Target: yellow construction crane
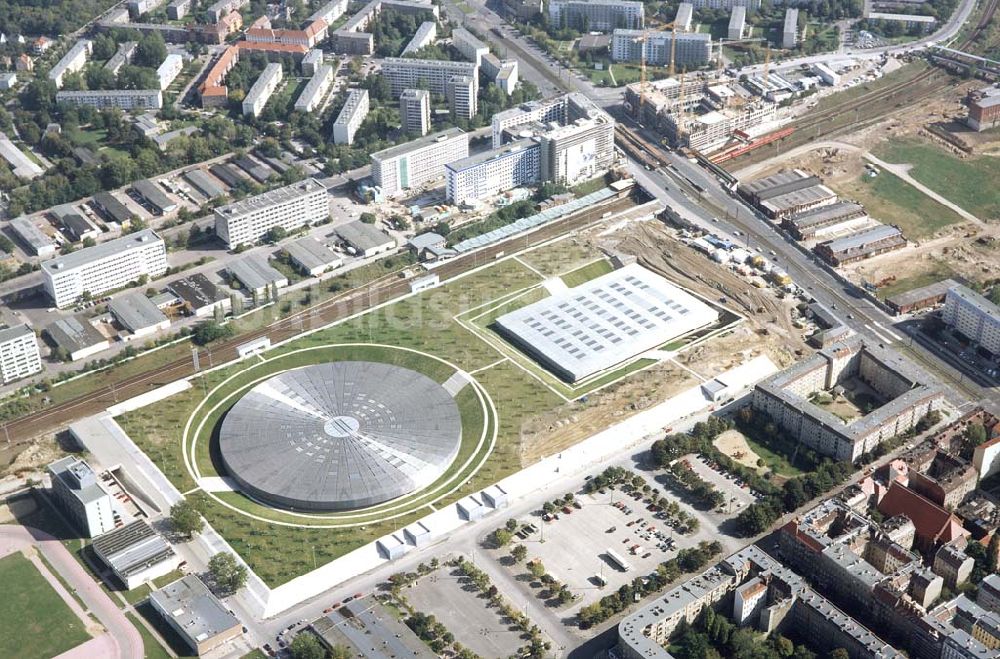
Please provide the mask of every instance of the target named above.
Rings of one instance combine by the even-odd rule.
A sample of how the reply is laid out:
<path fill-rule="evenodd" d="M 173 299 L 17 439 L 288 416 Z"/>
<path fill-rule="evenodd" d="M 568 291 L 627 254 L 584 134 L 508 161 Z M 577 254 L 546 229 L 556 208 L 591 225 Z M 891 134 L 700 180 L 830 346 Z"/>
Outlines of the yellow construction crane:
<path fill-rule="evenodd" d="M 763 79 L 766 86 L 769 80 L 770 51 L 770 47 L 769 42 L 766 46 L 764 67 L 763 72 Z"/>

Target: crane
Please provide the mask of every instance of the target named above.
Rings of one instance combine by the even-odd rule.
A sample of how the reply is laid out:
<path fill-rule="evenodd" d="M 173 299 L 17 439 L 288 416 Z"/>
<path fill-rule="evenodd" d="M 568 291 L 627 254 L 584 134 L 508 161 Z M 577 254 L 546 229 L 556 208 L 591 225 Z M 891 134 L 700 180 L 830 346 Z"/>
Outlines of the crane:
<path fill-rule="evenodd" d="M 644 27 L 641 35 L 632 41 L 641 44 L 640 53 L 640 89 L 638 115 L 640 122 L 642 118 L 642 109 L 648 89 L 648 84 L 646 67 L 647 59 L 647 47 L 650 35 L 652 31 L 648 27 Z M 670 58 L 669 69 L 669 74 L 672 78 L 675 74 L 676 33 L 677 31 L 675 22 L 664 23 L 659 25 L 659 31 L 671 29 L 672 33 Z"/>

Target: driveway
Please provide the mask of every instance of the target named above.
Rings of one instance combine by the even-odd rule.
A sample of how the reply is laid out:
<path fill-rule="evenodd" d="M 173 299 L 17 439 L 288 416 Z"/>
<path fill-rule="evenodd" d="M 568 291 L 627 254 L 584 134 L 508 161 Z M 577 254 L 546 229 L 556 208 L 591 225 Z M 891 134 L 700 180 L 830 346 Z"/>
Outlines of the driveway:
<path fill-rule="evenodd" d="M 144 659 L 144 649 L 141 636 L 124 614 L 59 541 L 47 534 L 36 529 L 17 525 L 0 525 L 0 556 L 35 547 L 71 587 L 87 608 L 108 631 L 104 636 L 111 641 L 100 641 L 99 646 L 112 648 L 111 656 L 126 659 Z M 77 609 L 74 602 L 71 608 Z M 89 643 L 84 646 L 93 648 Z"/>

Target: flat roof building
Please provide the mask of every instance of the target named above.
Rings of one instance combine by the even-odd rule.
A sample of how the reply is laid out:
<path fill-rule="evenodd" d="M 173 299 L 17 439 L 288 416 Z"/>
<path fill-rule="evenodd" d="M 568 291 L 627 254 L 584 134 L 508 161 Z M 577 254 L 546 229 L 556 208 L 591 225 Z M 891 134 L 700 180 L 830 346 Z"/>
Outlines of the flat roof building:
<path fill-rule="evenodd" d="M 156 72 L 161 90 L 166 90 L 174 81 L 184 68 L 184 60 L 182 56 L 175 53 L 170 53 L 164 60 L 157 69 Z"/>
<path fill-rule="evenodd" d="M 142 276 L 156 277 L 163 274 L 167 268 L 165 242 L 152 230 L 146 229 L 92 247 L 79 250 L 42 263 L 42 272 L 45 289 L 59 309 L 77 302 L 85 292 L 96 297 L 110 291 L 132 285 Z"/>
<path fill-rule="evenodd" d="M 677 31 L 690 32 L 692 27 L 693 11 L 694 10 L 693 5 L 689 2 L 681 2 L 679 5 L 675 16 L 674 25 Z"/>
<path fill-rule="evenodd" d="M 323 51 L 317 48 L 315 49 L 311 49 L 303 58 L 300 66 L 303 75 L 311 76 L 315 74 L 316 68 L 324 63 Z"/>
<path fill-rule="evenodd" d="M 120 520 L 113 509 L 111 496 L 101 485 L 96 474 L 88 463 L 73 456 L 67 456 L 48 465 L 47 469 L 52 480 L 52 492 L 59 507 L 87 538 L 92 538 L 112 530 Z"/>
<path fill-rule="evenodd" d="M 455 117 L 467 120 L 471 119 L 478 113 L 478 78 L 474 79 L 470 76 L 456 75 L 447 80 L 446 95 L 450 113 Z"/>
<path fill-rule="evenodd" d="M 329 270 L 334 269 L 342 263 L 342 259 L 333 251 L 312 237 L 306 237 L 283 246 L 286 252 L 293 263 L 308 276 L 317 276 Z"/>
<path fill-rule="evenodd" d="M 245 97 L 242 104 L 242 112 L 246 116 L 258 117 L 273 93 L 277 88 L 283 77 L 282 65 L 278 63 L 270 63 L 265 68 Z"/>
<path fill-rule="evenodd" d="M 786 11 L 784 19 L 782 34 L 782 48 L 788 49 L 792 49 L 797 46 L 799 39 L 798 21 L 799 9 L 788 7 Z"/>
<path fill-rule="evenodd" d="M 995 355 L 1000 354 L 1000 308 L 994 303 L 963 285 L 956 285 L 947 291 L 941 317 L 944 322 L 981 347 Z"/>
<path fill-rule="evenodd" d="M 108 339 L 99 331 L 83 316 L 74 316 L 58 320 L 46 327 L 44 331 L 57 348 L 64 350 L 72 362 L 85 358 L 109 348 L 110 344 Z"/>
<path fill-rule="evenodd" d="M 272 287 L 282 288 L 288 286 L 288 281 L 284 274 L 269 265 L 265 257 L 256 255 L 251 255 L 233 262 L 227 268 L 232 278 L 240 282 L 247 291 L 258 296 L 269 294 Z"/>
<path fill-rule="evenodd" d="M 325 220 L 329 217 L 329 204 L 327 189 L 315 179 L 309 178 L 214 210 L 216 235 L 231 249 L 241 244 L 251 245 L 263 239 L 271 229 L 279 227 L 289 232 Z"/>
<path fill-rule="evenodd" d="M 423 136 L 430 131 L 431 122 L 430 111 L 430 94 L 427 90 L 417 89 L 405 89 L 400 96 L 400 115 L 403 131 Z"/>
<path fill-rule="evenodd" d="M 493 150 L 487 151 L 446 164 L 447 189 L 447 198 L 449 202 L 458 205 L 486 199 L 500 193 L 517 187 L 535 184 L 540 181 L 541 163 L 541 142 L 535 138 L 525 138 Z"/>
<path fill-rule="evenodd" d="M 1000 86 L 994 85 L 969 92 L 966 99 L 969 110 L 966 122 L 969 127 L 976 131 L 982 131 L 996 126 L 1000 117 Z"/>
<path fill-rule="evenodd" d="M 455 61 L 389 57 L 382 60 L 382 74 L 389 81 L 393 95 L 397 97 L 406 89 L 415 88 L 426 88 L 433 94 L 447 95 L 449 81 L 456 76 L 466 76 L 474 80 L 478 92 L 478 65 L 474 62 L 461 62 Z"/>
<path fill-rule="evenodd" d="M 228 311 L 231 307 L 231 299 L 230 295 L 211 282 L 204 274 L 196 273 L 187 277 L 171 282 L 166 288 L 180 298 L 182 306 L 191 314 L 197 317 L 205 317 L 213 315 L 217 306 L 221 305 L 224 311 Z"/>
<path fill-rule="evenodd" d="M 0 156 L 10 165 L 12 172 L 16 177 L 24 179 L 33 179 L 43 175 L 45 170 L 29 157 L 19 148 L 4 134 L 0 132 Z"/>
<path fill-rule="evenodd" d="M 315 72 L 295 103 L 294 109 L 301 112 L 311 112 L 318 108 L 325 99 L 333 83 L 333 67 L 329 65 L 321 65 L 316 68 Z"/>
<path fill-rule="evenodd" d="M 501 316 L 495 321 L 502 333 L 530 355 L 565 380 L 575 383 L 627 361 L 646 351 L 717 322 L 718 314 L 714 309 L 655 273 L 636 264 L 631 264 L 579 286 Z"/>
<path fill-rule="evenodd" d="M 96 537 L 90 545 L 97 557 L 106 565 L 125 586 L 127 590 L 131 590 L 177 569 L 181 560 L 163 536 L 153 530 L 145 520 L 137 520 Z"/>
<path fill-rule="evenodd" d="M 20 216 L 9 221 L 9 226 L 14 234 L 27 249 L 29 253 L 42 257 L 51 255 L 57 251 L 58 247 L 54 240 L 40 229 L 26 216 Z"/>
<path fill-rule="evenodd" d="M 36 336 L 33 330 L 26 324 L 0 329 L 0 380 L 6 384 L 41 371 L 42 367 Z"/>
<path fill-rule="evenodd" d="M 712 44 L 711 35 L 707 33 L 679 32 L 675 35 L 670 32 L 650 32 L 644 41 L 644 31 L 631 29 L 615 29 L 612 35 L 611 53 L 613 61 L 640 61 L 644 49 L 647 64 L 663 66 L 670 64 L 670 57 L 673 48 L 677 65 L 701 65 L 710 62 L 712 53 Z M 670 44 L 676 37 L 676 47 Z"/>
<path fill-rule="evenodd" d="M 424 21 L 418 28 L 414 35 L 401 52 L 399 56 L 404 57 L 412 53 L 416 53 L 425 47 L 434 43 L 437 35 L 437 24 L 433 21 Z"/>
<path fill-rule="evenodd" d="M 731 41 L 743 40 L 746 28 L 746 6 L 737 6 L 732 8 L 729 25 L 728 23 L 727 37 Z"/>
<path fill-rule="evenodd" d="M 554 26 L 568 28 L 584 32 L 592 31 L 607 32 L 619 28 L 640 29 L 644 27 L 644 3 L 628 0 L 551 0 L 548 7 L 549 23 Z"/>
<path fill-rule="evenodd" d="M 451 128 L 444 131 L 419 138 L 408 143 L 392 147 L 372 154 L 372 174 L 375 184 L 380 187 L 384 195 L 391 197 L 405 190 L 419 187 L 444 176 L 446 164 L 468 157 L 468 135 L 458 128 Z"/>
<path fill-rule="evenodd" d="M 190 10 L 192 2 L 192 0 L 172 0 L 167 6 L 167 15 L 170 20 L 180 20 L 186 17 Z"/>
<path fill-rule="evenodd" d="M 178 209 L 178 204 L 173 200 L 156 184 L 152 180 L 146 179 L 142 179 L 132 183 L 132 190 L 144 201 L 148 204 L 160 215 L 165 215 L 173 212 Z"/>
<path fill-rule="evenodd" d="M 163 106 L 161 89 L 151 89 L 149 90 L 95 90 L 61 91 L 57 92 L 56 102 L 74 105 L 84 105 L 100 109 L 111 108 L 116 108 L 128 111 L 139 110 L 159 109 Z"/>
<path fill-rule="evenodd" d="M 132 292 L 115 297 L 108 305 L 109 310 L 112 315 L 122 327 L 132 334 L 133 339 L 151 334 L 169 327 L 170 321 L 156 305 L 142 292 Z"/>
<path fill-rule="evenodd" d="M 368 257 L 393 250 L 397 246 L 394 238 L 372 225 L 357 221 L 353 221 L 337 227 L 336 233 L 343 242 L 356 251 L 359 256 Z"/>
<path fill-rule="evenodd" d="M 353 144 L 355 134 L 368 114 L 370 106 L 368 89 L 356 89 L 351 91 L 333 125 L 333 139 L 336 144 Z"/>
<path fill-rule="evenodd" d="M 452 32 L 452 41 L 454 48 L 460 52 L 463 57 L 479 66 L 482 64 L 482 57 L 489 53 L 489 47 L 465 28 L 455 28 Z"/>
<path fill-rule="evenodd" d="M 93 46 L 92 42 L 85 39 L 81 39 L 75 43 L 71 49 L 53 66 L 48 75 L 48 78 L 55 83 L 56 88 L 59 89 L 63 86 L 65 75 L 81 71 L 84 67 L 88 58 L 92 52 Z"/>
<path fill-rule="evenodd" d="M 153 607 L 199 656 L 203 655 L 231 640 L 241 635 L 241 623 L 209 590 L 207 586 L 195 575 L 188 575 L 152 592 L 149 599 Z"/>

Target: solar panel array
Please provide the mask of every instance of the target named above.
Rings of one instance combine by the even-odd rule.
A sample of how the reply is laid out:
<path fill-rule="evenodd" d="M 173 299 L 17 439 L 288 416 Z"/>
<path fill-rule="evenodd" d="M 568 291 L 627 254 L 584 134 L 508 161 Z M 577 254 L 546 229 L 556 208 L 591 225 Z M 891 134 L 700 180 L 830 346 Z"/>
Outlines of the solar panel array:
<path fill-rule="evenodd" d="M 713 309 L 661 277 L 640 266 L 632 264 L 575 288 L 502 316 L 496 322 L 504 332 L 562 377 L 575 381 L 611 367 L 684 334 L 715 322 L 719 316 Z"/>
<path fill-rule="evenodd" d="M 374 505 L 403 495 L 430 484 L 441 475 L 457 454 L 461 439 L 461 418 L 455 401 L 441 385 L 416 371 L 376 362 L 333 362 L 287 371 L 258 384 L 238 401 L 225 417 L 220 433 L 220 451 L 229 474 L 253 497 L 282 507 L 307 510 L 341 510 Z"/>

